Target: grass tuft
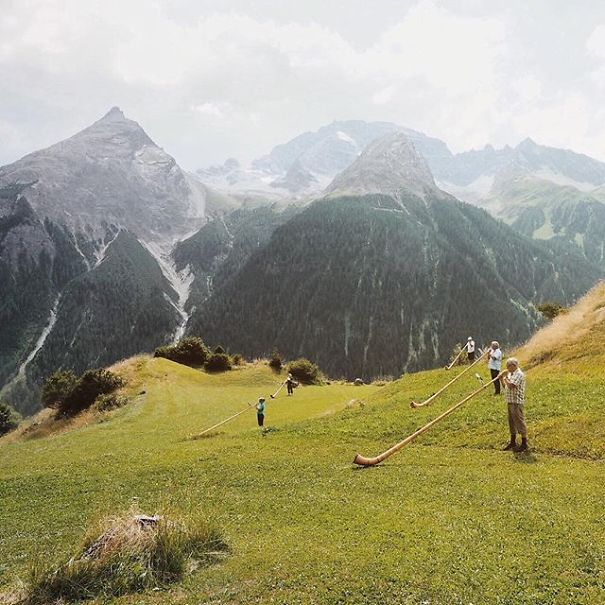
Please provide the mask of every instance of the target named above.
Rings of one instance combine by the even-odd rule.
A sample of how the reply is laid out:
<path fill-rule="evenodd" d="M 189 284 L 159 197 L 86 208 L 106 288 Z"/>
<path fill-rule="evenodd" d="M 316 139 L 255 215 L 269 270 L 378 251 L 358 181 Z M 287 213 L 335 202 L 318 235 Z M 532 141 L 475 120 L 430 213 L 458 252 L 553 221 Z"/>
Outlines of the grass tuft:
<path fill-rule="evenodd" d="M 32 565 L 20 605 L 39 605 L 60 600 L 67 601 L 78 601 L 97 597 L 110 598 L 154 588 L 161 588 L 180 580 L 193 562 L 198 566 L 211 564 L 219 553 L 226 552 L 226 545 L 217 529 L 204 520 L 170 518 L 166 516 L 146 517 L 132 508 L 127 514 L 106 518 L 93 526 L 84 539 L 76 554 L 67 561 L 49 567 L 37 559 Z"/>

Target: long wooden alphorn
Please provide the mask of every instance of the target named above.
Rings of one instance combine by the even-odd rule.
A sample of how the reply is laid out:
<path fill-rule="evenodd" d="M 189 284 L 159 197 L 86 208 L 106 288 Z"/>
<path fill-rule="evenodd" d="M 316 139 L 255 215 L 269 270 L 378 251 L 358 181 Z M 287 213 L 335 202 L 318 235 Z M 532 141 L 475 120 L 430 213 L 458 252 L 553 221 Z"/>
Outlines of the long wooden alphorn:
<path fill-rule="evenodd" d="M 445 367 L 446 370 L 450 370 L 455 364 L 462 354 L 467 348 L 468 347 L 468 343 L 463 346 L 458 354 L 453 361 L 449 365 Z"/>
<path fill-rule="evenodd" d="M 506 372 L 501 372 L 496 378 L 486 383 L 478 389 L 447 410 L 439 416 L 416 431 L 378 456 L 373 458 L 366 458 L 358 453 L 352 463 L 362 466 L 373 466 L 380 463 L 404 447 L 433 426 L 451 414 L 468 401 L 474 397 L 493 383 L 501 378 Z"/>
<path fill-rule="evenodd" d="M 420 403 L 413 401 L 410 404 L 412 408 L 416 408 L 423 407 L 428 405 L 455 382 L 474 367 L 480 361 L 484 358 L 490 349 L 484 351 L 481 356 L 474 361 L 471 365 L 466 368 L 440 389 L 435 393 L 423 402 Z"/>
<path fill-rule="evenodd" d="M 218 423 L 191 437 L 191 439 L 196 439 L 213 430 L 232 420 L 242 414 L 246 412 L 252 407 L 254 407 L 254 404 L 249 404 L 248 407 L 240 411 L 226 419 Z"/>

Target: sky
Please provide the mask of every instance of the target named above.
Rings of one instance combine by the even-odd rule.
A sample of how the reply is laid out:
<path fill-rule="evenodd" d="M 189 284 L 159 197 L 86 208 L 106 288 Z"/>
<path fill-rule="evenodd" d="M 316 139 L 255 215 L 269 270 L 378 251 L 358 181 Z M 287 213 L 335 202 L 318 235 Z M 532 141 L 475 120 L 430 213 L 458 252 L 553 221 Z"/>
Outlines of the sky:
<path fill-rule="evenodd" d="M 454 152 L 491 145 L 516 144 L 528 136 L 543 144 L 573 149 L 605 161 L 605 3 L 601 0 L 339 0 L 0 0 L 0 166 L 76 133 L 116 106 L 142 125 L 151 137 L 185 168 L 196 169 L 236 157 L 244 164 L 304 131 L 316 129 L 337 119 L 389 120 L 445 140 Z"/>

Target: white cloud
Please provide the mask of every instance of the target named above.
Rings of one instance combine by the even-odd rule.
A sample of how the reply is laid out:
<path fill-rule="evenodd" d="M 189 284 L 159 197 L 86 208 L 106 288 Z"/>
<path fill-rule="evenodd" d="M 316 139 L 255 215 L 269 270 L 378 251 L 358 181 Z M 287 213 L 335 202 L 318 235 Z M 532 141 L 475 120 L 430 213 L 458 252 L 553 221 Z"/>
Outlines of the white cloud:
<path fill-rule="evenodd" d="M 202 10 L 195 0 L 170 0 L 6 0 L 0 19 L 0 73 L 5 93 L 0 100 L 0 119 L 25 135 L 2 142 L 0 164 L 82 127 L 116 103 L 145 127 L 156 140 L 188 167 L 217 162 L 233 154 L 247 160 L 305 129 L 316 128 L 333 119 L 358 118 L 392 120 L 443 138 L 456 150 L 491 143 L 514 142 L 529 135 L 597 151 L 603 129 L 594 119 L 601 104 L 594 96 L 596 70 L 605 66 L 605 25 L 597 26 L 585 44 L 593 70 L 579 71 L 576 80 L 555 92 L 547 90 L 546 75 L 528 61 L 536 39 L 521 40 L 517 35 L 514 13 L 503 15 L 492 9 L 461 12 L 444 6 L 451 2 L 420 0 L 363 43 L 350 40 L 318 11 L 313 20 L 289 21 L 253 12 L 244 1 L 237 12 L 226 12 L 217 1 L 214 10 Z M 563 126 L 559 112 L 566 112 Z M 346 18 L 356 19 L 353 9 Z"/>

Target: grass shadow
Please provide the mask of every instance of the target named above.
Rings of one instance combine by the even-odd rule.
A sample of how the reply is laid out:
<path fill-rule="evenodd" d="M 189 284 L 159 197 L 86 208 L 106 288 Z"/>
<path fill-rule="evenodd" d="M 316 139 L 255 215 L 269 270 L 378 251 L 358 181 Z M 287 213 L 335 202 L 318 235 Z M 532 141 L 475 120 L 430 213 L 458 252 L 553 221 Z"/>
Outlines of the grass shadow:
<path fill-rule="evenodd" d="M 534 464 L 538 462 L 538 459 L 534 453 L 530 451 L 525 451 L 527 452 L 522 452 L 514 453 L 514 457 L 515 461 L 524 464 Z"/>

